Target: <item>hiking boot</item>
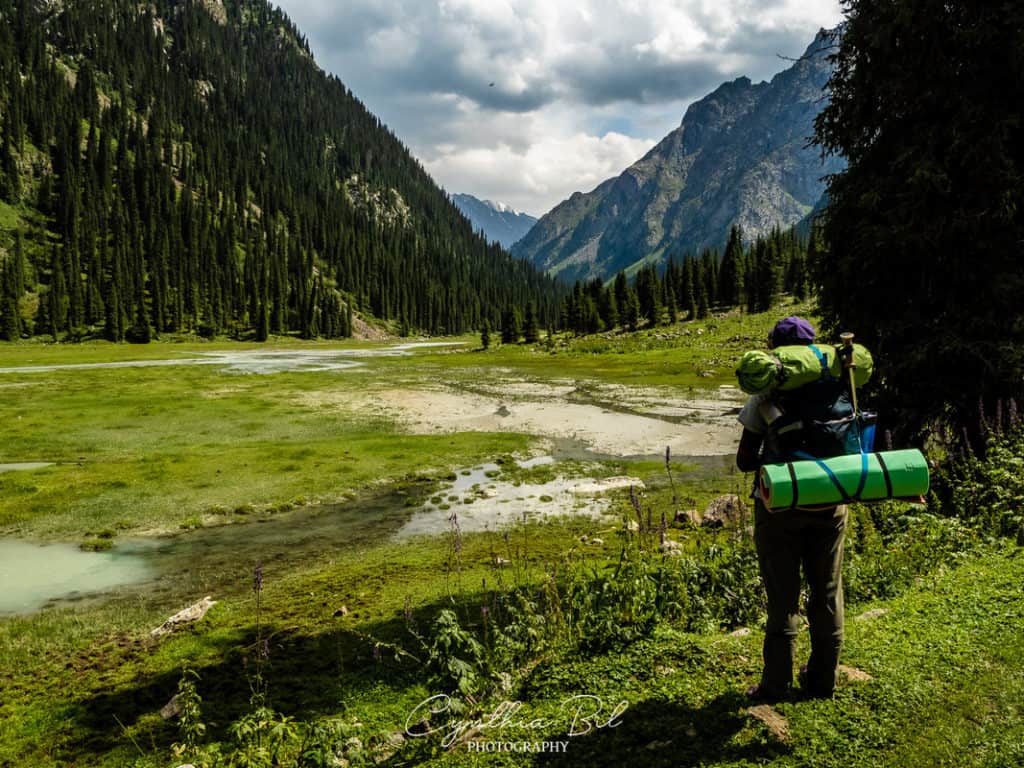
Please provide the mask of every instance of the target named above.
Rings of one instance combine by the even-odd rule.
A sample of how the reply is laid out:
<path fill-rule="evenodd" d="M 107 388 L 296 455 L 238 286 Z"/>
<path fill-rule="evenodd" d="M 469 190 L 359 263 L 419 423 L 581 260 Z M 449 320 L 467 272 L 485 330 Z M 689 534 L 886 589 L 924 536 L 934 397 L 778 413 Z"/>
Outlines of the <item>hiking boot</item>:
<path fill-rule="evenodd" d="M 797 680 L 802 698 L 809 699 L 831 699 L 834 694 L 834 686 L 812 685 L 809 681 L 807 665 L 802 665 L 797 675 Z"/>
<path fill-rule="evenodd" d="M 779 690 L 758 684 L 747 689 L 746 694 L 747 698 L 751 704 L 774 704 L 788 699 L 790 695 L 790 690 Z"/>

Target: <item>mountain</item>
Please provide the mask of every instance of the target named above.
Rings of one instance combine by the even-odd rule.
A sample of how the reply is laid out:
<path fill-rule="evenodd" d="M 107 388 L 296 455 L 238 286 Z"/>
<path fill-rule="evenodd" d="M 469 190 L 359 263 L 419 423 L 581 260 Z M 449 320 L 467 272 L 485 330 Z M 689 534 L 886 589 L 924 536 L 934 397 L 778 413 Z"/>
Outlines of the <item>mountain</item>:
<path fill-rule="evenodd" d="M 360 318 L 386 322 L 397 330 L 460 334 L 488 319 L 496 327 L 504 307 L 535 302 L 543 324 L 555 320 L 560 290 L 554 281 L 481 238 L 398 139 L 337 79 L 318 68 L 301 33 L 281 10 L 263 0 L 0 0 L 0 339 L 51 333 L 54 339 L 98 337 L 143 341 L 168 332 L 264 339 L 271 333 L 334 337 L 351 335 Z"/>
<path fill-rule="evenodd" d="M 767 82 L 754 84 L 745 76 L 725 84 L 688 108 L 680 126 L 617 178 L 607 180 L 589 193 L 576 193 L 540 219 L 533 229 L 513 247 L 513 254 L 528 259 L 541 269 L 569 280 L 597 277 L 608 279 L 620 270 L 725 245 L 731 224 L 739 224 L 748 238 L 769 232 L 774 225 L 789 226 L 802 220 L 821 198 L 825 186 L 822 177 L 843 167 L 833 158 L 823 163 L 818 150 L 807 146 L 815 117 L 823 107 L 823 88 L 831 73 L 828 55 L 831 33 L 821 30 L 802 58 Z"/>
<path fill-rule="evenodd" d="M 469 194 L 453 194 L 452 200 L 462 213 L 469 219 L 475 230 L 481 231 L 489 241 L 498 243 L 507 249 L 511 247 L 527 233 L 537 221 L 535 217 L 515 211 L 502 203 L 497 203 L 487 200 L 481 200 Z"/>

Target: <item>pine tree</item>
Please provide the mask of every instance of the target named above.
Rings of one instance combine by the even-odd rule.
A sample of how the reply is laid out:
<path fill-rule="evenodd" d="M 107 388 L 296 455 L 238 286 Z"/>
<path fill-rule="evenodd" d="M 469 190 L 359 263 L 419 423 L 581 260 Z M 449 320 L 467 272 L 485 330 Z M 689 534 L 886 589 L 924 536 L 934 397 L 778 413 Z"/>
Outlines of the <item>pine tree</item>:
<path fill-rule="evenodd" d="M 625 321 L 630 331 L 634 331 L 638 330 L 642 316 L 639 298 L 636 290 L 632 287 L 627 290 L 626 298 Z"/>
<path fill-rule="evenodd" d="M 886 372 L 877 401 L 899 438 L 922 440 L 942 421 L 981 449 L 978 405 L 1024 398 L 1024 323 L 1021 319 L 1021 245 L 1024 241 L 1021 191 L 1024 187 L 1024 105 L 1018 86 L 1024 79 L 1024 7 L 1019 3 L 979 3 L 962 0 L 894 0 L 882 3 L 853 0 L 846 4 L 848 19 L 837 48 L 829 102 L 815 122 L 816 142 L 827 152 L 847 159 L 845 170 L 830 177 L 823 235 L 829 252 L 816 271 L 825 333 L 852 330 L 874 353 L 877 370 Z"/>
<path fill-rule="evenodd" d="M 489 349 L 491 341 L 491 329 L 489 320 L 485 317 L 481 324 L 481 344 L 483 349 Z"/>
<path fill-rule="evenodd" d="M 696 262 L 694 258 L 688 256 L 685 257 L 682 269 L 681 294 L 681 305 L 687 313 L 687 320 L 691 321 L 697 318 L 698 309 L 696 295 L 697 291 Z"/>
<path fill-rule="evenodd" d="M 719 292 L 718 299 L 724 306 L 736 306 L 742 303 L 743 299 L 745 270 L 744 265 L 744 253 L 742 237 L 742 230 L 739 225 L 734 224 L 730 230 L 728 241 L 723 256 L 719 276 Z"/>
<path fill-rule="evenodd" d="M 20 297 L 16 292 L 16 279 L 14 273 L 14 259 L 0 262 L 0 339 L 11 341 L 18 340 L 21 336 L 21 325 L 19 311 L 19 301 Z"/>
<path fill-rule="evenodd" d="M 504 313 L 502 320 L 502 343 L 507 344 L 517 344 L 522 336 L 522 320 L 519 308 L 514 306 L 509 306 Z"/>
<path fill-rule="evenodd" d="M 524 339 L 527 344 L 534 344 L 538 342 L 540 337 L 540 329 L 535 302 L 531 301 L 527 305 L 523 329 Z"/>

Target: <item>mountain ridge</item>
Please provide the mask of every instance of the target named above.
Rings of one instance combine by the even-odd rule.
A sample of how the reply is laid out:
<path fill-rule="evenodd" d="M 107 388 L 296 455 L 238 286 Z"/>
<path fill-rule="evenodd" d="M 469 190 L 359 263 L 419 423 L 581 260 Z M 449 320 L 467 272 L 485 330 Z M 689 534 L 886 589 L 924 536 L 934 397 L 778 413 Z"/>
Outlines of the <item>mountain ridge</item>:
<path fill-rule="evenodd" d="M 456 193 L 451 196 L 453 203 L 469 220 L 475 230 L 482 232 L 489 241 L 498 243 L 508 250 L 530 230 L 538 219 L 526 213 L 518 212 L 504 203 L 480 199 L 468 193 Z"/>
<path fill-rule="evenodd" d="M 263 340 L 273 333 L 335 338 L 351 335 L 357 319 L 375 319 L 400 332 L 461 333 L 499 319 L 503 307 L 534 302 L 546 322 L 553 320 L 560 290 L 552 280 L 480 237 L 400 140 L 337 78 L 316 65 L 304 36 L 281 10 L 262 0 L 159 0 L 141 5 L 125 0 L 96 3 L 66 0 L 0 0 L 0 210 L 0 339 L 47 334 L 58 340 L 98 337 L 145 342 L 166 332 Z"/>
<path fill-rule="evenodd" d="M 632 271 L 644 263 L 661 262 L 667 257 L 724 246 L 731 224 L 738 223 L 749 237 L 768 233 L 773 226 L 795 225 L 811 211 L 824 192 L 823 176 L 842 167 L 834 158 L 824 162 L 806 143 L 813 132 L 813 119 L 824 106 L 823 89 L 832 69 L 824 53 L 832 32 L 821 29 L 802 57 L 768 81 L 755 84 L 746 76 L 726 82 L 687 108 L 680 125 L 631 166 L 587 193 L 578 192 L 547 213 L 513 249 L 513 254 L 530 260 L 539 268 L 567 279 L 609 278 L 620 270 Z"/>

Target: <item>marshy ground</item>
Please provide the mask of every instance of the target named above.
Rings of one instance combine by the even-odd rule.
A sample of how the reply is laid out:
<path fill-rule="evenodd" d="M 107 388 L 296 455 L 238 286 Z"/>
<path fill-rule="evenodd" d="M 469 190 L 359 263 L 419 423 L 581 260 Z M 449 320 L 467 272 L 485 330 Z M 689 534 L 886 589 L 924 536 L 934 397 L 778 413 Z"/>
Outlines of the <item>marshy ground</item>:
<path fill-rule="evenodd" d="M 564 756 L 473 755 L 464 750 L 405 748 L 386 759 L 388 734 L 401 733 L 408 712 L 432 692 L 418 666 L 399 652 L 410 649 L 409 613 L 422 625 L 452 602 L 465 606 L 496 585 L 528 582 L 568 556 L 596 569 L 619 558 L 630 484 L 660 510 L 702 509 L 720 493 L 746 494 L 749 481 L 732 467 L 741 395 L 732 386 L 732 362 L 743 350 L 760 346 L 774 316 L 722 318 L 639 334 L 480 350 L 476 338 L 448 340 L 442 345 L 322 344 L 284 340 L 273 346 L 167 342 L 145 346 L 20 344 L 0 348 L 0 550 L 4 616 L 0 620 L 0 765 L 179 765 L 168 750 L 179 730 L 157 713 L 175 692 L 185 667 L 197 671 L 212 740 L 246 711 L 256 639 L 267 639 L 266 684 L 275 709 L 298 718 L 334 718 L 367 749 L 349 750 L 348 758 L 398 763 L 619 765 L 641 753 L 644 764 L 939 765 L 974 749 L 979 759 L 955 764 L 996 765 L 1018 736 L 1024 649 L 1008 627 L 1020 625 L 1020 558 L 997 549 L 960 567 L 941 568 L 884 605 L 890 612 L 875 622 L 851 623 L 846 660 L 875 680 L 842 688 L 836 701 L 782 705 L 789 736 L 781 741 L 745 712 L 739 693 L 758 672 L 759 635 L 661 626 L 648 638 L 615 652 L 541 658 L 516 696 L 537 716 L 554 714 L 566 696 L 578 693 L 631 702 L 622 726 L 577 738 Z M 149 635 L 168 615 L 208 595 L 219 602 L 200 623 L 157 643 Z M 693 550 L 729 545 L 735 533 L 673 530 L 669 534 Z M 111 582 L 91 582 L 75 570 L 85 564 L 124 569 Z M 39 588 L 26 575 L 70 575 L 71 583 Z M 262 563 L 262 605 L 256 615 L 252 580 L 255 564 Z M 956 721 L 968 711 L 974 720 L 969 730 Z"/>

